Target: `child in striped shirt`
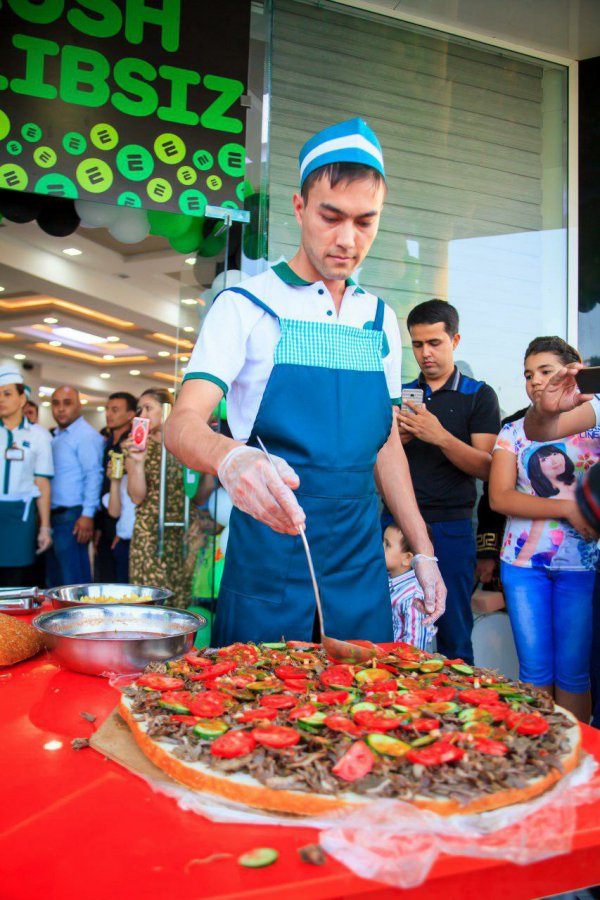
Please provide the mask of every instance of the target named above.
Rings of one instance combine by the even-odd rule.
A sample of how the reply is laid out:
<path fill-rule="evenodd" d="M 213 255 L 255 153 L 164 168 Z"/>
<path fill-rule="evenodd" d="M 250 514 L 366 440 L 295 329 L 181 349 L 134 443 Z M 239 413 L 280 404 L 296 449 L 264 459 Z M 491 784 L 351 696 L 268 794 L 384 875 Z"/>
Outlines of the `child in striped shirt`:
<path fill-rule="evenodd" d="M 423 610 L 422 603 L 424 596 L 411 565 L 413 554 L 403 533 L 396 524 L 392 523 L 385 529 L 383 538 L 385 558 L 389 581 L 395 642 L 406 642 L 422 650 L 427 650 L 437 630 L 432 625 L 422 625 L 426 615 Z"/>

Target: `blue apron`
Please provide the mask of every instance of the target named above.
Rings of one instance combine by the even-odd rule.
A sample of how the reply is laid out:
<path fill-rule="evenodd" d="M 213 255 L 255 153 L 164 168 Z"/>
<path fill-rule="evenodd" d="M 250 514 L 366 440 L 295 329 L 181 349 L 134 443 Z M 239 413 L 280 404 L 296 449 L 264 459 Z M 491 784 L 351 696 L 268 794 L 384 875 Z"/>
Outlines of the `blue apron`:
<path fill-rule="evenodd" d="M 270 452 L 287 460 L 301 479 L 296 495 L 306 514 L 306 529 L 322 599 L 326 635 L 343 639 L 393 640 L 391 608 L 374 480 L 374 467 L 378 451 L 390 436 L 392 409 L 382 361 L 384 303 L 378 299 L 375 321 L 363 328 L 280 318 L 263 301 L 241 288 L 230 288 L 253 302 L 279 321 L 281 334 L 274 356 L 274 365 L 247 445 L 256 446 L 259 435 Z M 280 534 L 234 507 L 212 639 L 216 647 L 238 641 L 311 640 L 315 614 L 315 598 L 300 537 Z"/>

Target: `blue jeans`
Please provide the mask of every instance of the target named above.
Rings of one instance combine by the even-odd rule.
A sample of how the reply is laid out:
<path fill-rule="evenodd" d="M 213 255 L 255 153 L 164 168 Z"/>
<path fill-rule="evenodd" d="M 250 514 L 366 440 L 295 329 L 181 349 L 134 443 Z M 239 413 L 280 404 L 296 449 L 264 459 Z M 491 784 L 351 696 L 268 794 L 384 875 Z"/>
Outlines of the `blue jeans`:
<path fill-rule="evenodd" d="M 592 643 L 591 662 L 591 677 L 593 706 L 592 725 L 596 728 L 600 729 L 600 566 L 597 570 L 594 584 L 593 607 Z"/>
<path fill-rule="evenodd" d="M 115 579 L 116 583 L 129 583 L 129 568 L 130 540 L 120 539 L 111 552 L 115 567 Z"/>
<path fill-rule="evenodd" d="M 82 506 L 69 508 L 63 512 L 51 514 L 51 520 L 53 544 L 47 553 L 47 564 L 46 568 L 47 586 L 52 587 L 71 584 L 90 583 L 91 579 L 88 545 L 78 543 L 73 533 L 75 523 L 82 513 Z"/>
<path fill-rule="evenodd" d="M 437 648 L 439 652 L 450 658 L 460 658 L 473 665 L 473 651 L 471 638 L 473 619 L 471 604 L 476 560 L 476 548 L 472 522 L 471 518 L 450 521 L 429 523 L 433 536 L 433 543 L 440 570 L 448 592 L 446 611 L 438 621 Z"/>
<path fill-rule="evenodd" d="M 592 635 L 592 601 L 595 573 L 591 571 L 552 571 L 541 568 L 525 568 L 501 562 L 501 579 L 520 664 L 520 679 L 538 686 L 553 684 L 566 692 L 585 693 L 590 687 L 590 658 Z"/>

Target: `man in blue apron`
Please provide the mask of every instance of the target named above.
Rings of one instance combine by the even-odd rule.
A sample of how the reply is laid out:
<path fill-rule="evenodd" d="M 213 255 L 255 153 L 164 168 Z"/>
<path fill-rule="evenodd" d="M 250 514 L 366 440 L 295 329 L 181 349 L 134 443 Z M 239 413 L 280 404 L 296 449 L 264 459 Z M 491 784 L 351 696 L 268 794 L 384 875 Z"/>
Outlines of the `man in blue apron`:
<path fill-rule="evenodd" d="M 38 424 L 31 424 L 24 415 L 23 409 L 27 399 L 22 375 L 13 364 L 0 367 L 0 588 L 33 584 L 32 566 L 36 549 L 41 553 L 52 544 L 50 524 L 50 480 L 54 473 L 50 434 Z M 36 516 L 36 503 L 39 521 L 38 526 Z"/>
<path fill-rule="evenodd" d="M 298 529 L 306 527 L 321 593 L 326 635 L 343 639 L 392 640 L 391 606 L 378 517 L 376 481 L 415 554 L 415 571 L 423 587 L 430 622 L 443 613 L 446 593 L 415 498 L 392 411 L 401 389 L 401 342 L 395 314 L 383 301 L 361 289 L 350 276 L 361 265 L 376 235 L 386 190 L 382 149 L 372 129 L 359 118 L 326 128 L 307 142 L 300 153 L 301 193 L 293 196 L 294 213 L 301 230 L 301 246 L 293 258 L 222 292 L 211 306 L 190 361 L 181 392 L 165 430 L 166 447 L 191 469 L 218 475 L 233 502 L 226 562 L 218 600 L 213 643 L 312 638 L 316 605 Z M 224 393 L 228 401 L 228 422 L 234 439 L 215 434 L 205 423 Z M 259 436 L 275 459 L 276 473 L 258 448 Z"/>

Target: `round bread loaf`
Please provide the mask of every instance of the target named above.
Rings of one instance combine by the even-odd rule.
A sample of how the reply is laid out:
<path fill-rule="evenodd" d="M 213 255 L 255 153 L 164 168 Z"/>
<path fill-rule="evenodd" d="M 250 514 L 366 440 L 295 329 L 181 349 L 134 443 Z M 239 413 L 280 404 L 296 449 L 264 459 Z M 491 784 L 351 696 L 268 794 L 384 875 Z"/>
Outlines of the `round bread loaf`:
<path fill-rule="evenodd" d="M 0 666 L 8 666 L 33 656 L 43 648 L 43 642 L 37 631 L 30 624 L 6 614 L 0 614 Z"/>

